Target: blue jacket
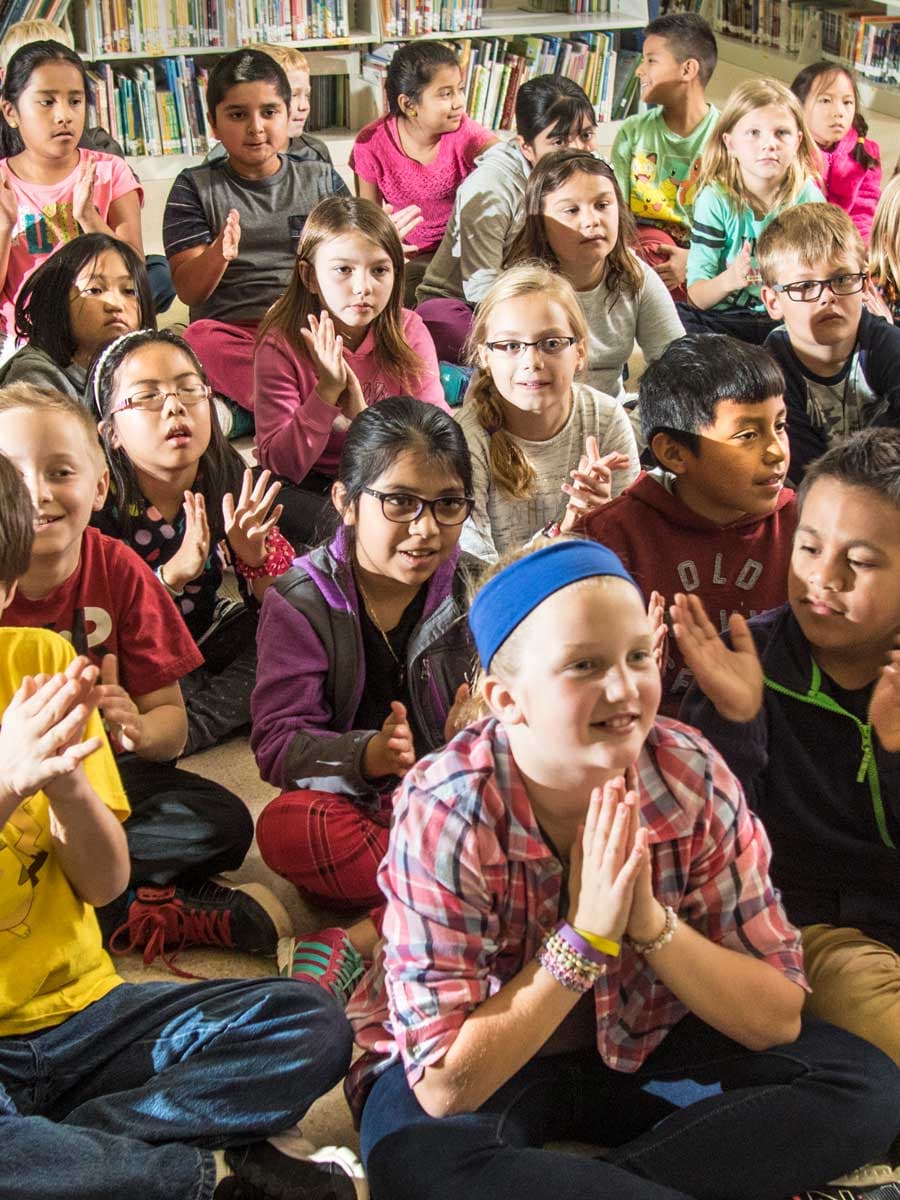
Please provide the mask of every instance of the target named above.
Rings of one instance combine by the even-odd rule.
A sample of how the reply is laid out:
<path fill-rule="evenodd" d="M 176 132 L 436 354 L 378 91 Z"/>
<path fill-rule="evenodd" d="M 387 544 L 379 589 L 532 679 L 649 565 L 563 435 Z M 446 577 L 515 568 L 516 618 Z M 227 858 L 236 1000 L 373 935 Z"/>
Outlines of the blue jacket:
<path fill-rule="evenodd" d="M 900 950 L 900 754 L 884 751 L 867 719 L 872 685 L 854 692 L 842 691 L 818 669 L 806 640 L 788 605 L 754 618 L 750 624 L 766 677 L 763 709 L 751 723 L 735 723 L 722 719 L 695 684 L 682 705 L 680 719 L 698 728 L 716 746 L 741 781 L 751 805 L 764 822 L 773 847 L 772 879 L 781 890 L 789 918 L 799 926 L 820 923 L 854 927 Z"/>

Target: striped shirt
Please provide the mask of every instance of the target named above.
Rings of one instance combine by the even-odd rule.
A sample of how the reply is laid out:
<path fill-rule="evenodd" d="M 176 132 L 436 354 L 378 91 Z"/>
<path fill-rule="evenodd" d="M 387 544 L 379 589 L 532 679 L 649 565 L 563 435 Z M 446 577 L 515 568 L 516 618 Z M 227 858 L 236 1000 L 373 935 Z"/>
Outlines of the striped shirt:
<path fill-rule="evenodd" d="M 396 795 L 389 851 L 379 870 L 379 884 L 387 900 L 382 948 L 346 1011 L 364 1054 L 352 1067 L 345 1087 L 357 1117 L 375 1077 L 400 1060 L 412 1088 L 448 1051 L 469 1014 L 524 969 L 560 916 L 563 866 L 541 834 L 503 727 L 492 718 L 466 728 L 441 752 L 422 760 L 405 778 Z M 766 961 L 805 988 L 800 935 L 788 921 L 769 876 L 770 847 L 762 825 L 747 806 L 741 787 L 717 752 L 698 732 L 672 720 L 657 718 L 636 764 L 642 821 L 649 829 L 655 897 L 711 941 Z M 597 1050 L 608 1067 L 634 1073 L 687 1011 L 642 957 L 625 945 L 594 986 Z"/>

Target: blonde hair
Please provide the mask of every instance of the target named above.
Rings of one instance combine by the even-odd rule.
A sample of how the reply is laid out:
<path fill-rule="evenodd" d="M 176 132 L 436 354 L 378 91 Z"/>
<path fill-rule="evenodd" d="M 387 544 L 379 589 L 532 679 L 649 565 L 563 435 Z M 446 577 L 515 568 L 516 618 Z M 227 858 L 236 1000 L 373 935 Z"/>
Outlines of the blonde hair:
<path fill-rule="evenodd" d="M 74 40 L 71 33 L 63 27 L 46 19 L 22 20 L 11 25 L 0 43 L 0 70 L 5 71 L 13 54 L 24 45 L 37 41 L 49 40 L 58 42 L 70 49 L 74 49 Z"/>
<path fill-rule="evenodd" d="M 399 376 L 405 387 L 414 388 L 424 367 L 423 361 L 406 342 L 402 320 L 405 264 L 401 242 L 395 227 L 385 212 L 370 200 L 333 194 L 320 201 L 310 213 L 303 228 L 297 251 L 297 264 L 287 291 L 270 309 L 260 324 L 257 335 L 258 343 L 271 329 L 279 332 L 297 354 L 308 361 L 309 355 L 300 331 L 309 328 L 308 319 L 310 314 L 318 315 L 323 306 L 320 297 L 303 282 L 303 266 L 315 278 L 315 254 L 323 243 L 348 232 L 357 231 L 383 250 L 390 258 L 394 271 L 392 292 L 386 307 L 372 321 L 375 363 L 381 368 Z"/>
<path fill-rule="evenodd" d="M 698 194 L 704 187 L 716 182 L 736 209 L 749 208 L 757 219 L 763 218 L 768 212 L 796 204 L 802 189 L 811 180 L 818 181 L 821 177 L 820 155 L 806 125 L 800 100 L 783 84 L 772 79 L 750 79 L 733 89 L 703 153 L 697 187 Z M 801 135 L 800 145 L 774 198 L 762 209 L 760 200 L 745 186 L 737 159 L 726 148 L 723 135 L 731 133 L 735 125 L 751 111 L 770 106 L 783 108 L 791 114 Z"/>
<path fill-rule="evenodd" d="M 105 470 L 107 464 L 99 439 L 97 424 L 90 410 L 79 401 L 55 389 L 39 387 L 31 383 L 17 382 L 0 388 L 0 413 L 21 409 L 38 412 L 60 412 L 75 419 L 84 431 L 90 450 L 95 456 L 98 467 Z"/>
<path fill-rule="evenodd" d="M 859 231 L 846 211 L 832 204 L 802 204 L 786 210 L 773 220 L 757 241 L 756 255 L 763 282 L 768 285 L 787 281 L 779 279 L 783 257 L 787 255 L 795 254 L 804 269 L 818 268 L 820 264 L 830 264 L 847 255 L 854 259 L 860 271 L 866 268 L 866 253 Z"/>
<path fill-rule="evenodd" d="M 291 46 L 263 43 L 251 43 L 245 48 L 258 51 L 266 54 L 279 64 L 286 73 L 292 70 L 301 70 L 310 75 L 309 62 L 303 53 L 297 48 Z"/>
<path fill-rule="evenodd" d="M 882 290 L 888 304 L 894 308 L 900 301 L 900 175 L 896 174 L 885 186 L 878 202 L 871 230 L 868 266 L 871 278 Z"/>
<path fill-rule="evenodd" d="M 588 335 L 587 323 L 574 290 L 566 279 L 540 261 L 525 261 L 501 273 L 476 309 L 465 349 L 465 357 L 478 368 L 468 392 L 466 404 L 473 403 L 480 425 L 491 435 L 489 453 L 492 479 L 510 498 L 523 499 L 530 497 L 536 478 L 534 467 L 520 446 L 505 430 L 501 398 L 487 366 L 484 351 L 488 327 L 495 313 L 505 302 L 525 295 L 540 294 L 559 304 L 565 312 L 573 334 L 584 349 Z"/>

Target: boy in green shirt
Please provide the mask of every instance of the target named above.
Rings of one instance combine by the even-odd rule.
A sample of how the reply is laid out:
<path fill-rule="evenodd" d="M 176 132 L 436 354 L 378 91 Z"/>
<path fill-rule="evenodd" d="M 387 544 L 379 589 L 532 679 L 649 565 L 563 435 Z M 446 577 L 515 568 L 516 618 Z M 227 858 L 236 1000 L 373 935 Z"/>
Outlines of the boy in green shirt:
<path fill-rule="evenodd" d="M 664 14 L 646 27 L 642 61 L 637 71 L 641 84 L 641 98 L 650 108 L 624 120 L 611 151 L 616 178 L 638 226 L 640 256 L 656 270 L 676 300 L 687 300 L 685 282 L 693 203 L 702 152 L 719 116 L 717 109 L 705 100 L 705 89 L 718 61 L 716 40 L 706 20 L 692 12 Z"/>

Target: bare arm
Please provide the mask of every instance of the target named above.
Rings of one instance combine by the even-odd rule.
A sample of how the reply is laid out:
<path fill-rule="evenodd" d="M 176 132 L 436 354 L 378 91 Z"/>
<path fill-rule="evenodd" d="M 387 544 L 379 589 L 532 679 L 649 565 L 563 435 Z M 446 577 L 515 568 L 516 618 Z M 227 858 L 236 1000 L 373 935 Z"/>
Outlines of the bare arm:
<path fill-rule="evenodd" d="M 357 175 L 355 176 L 357 195 L 363 199 L 369 200 L 381 207 L 384 198 L 376 182 L 362 179 Z"/>
<path fill-rule="evenodd" d="M 745 243 L 740 253 L 719 275 L 706 279 L 699 279 L 688 286 L 688 297 L 694 305 L 703 309 L 710 309 L 723 300 L 730 294 L 747 286 L 751 265 L 751 256 L 749 243 Z"/>
<path fill-rule="evenodd" d="M 118 680 L 118 666 L 116 656 L 108 653 L 101 664 L 101 683 L 96 690 L 97 703 L 109 728 L 111 738 L 125 749 L 149 760 L 166 761 L 176 758 L 183 750 L 187 737 L 187 720 L 183 697 L 178 682 L 132 698 Z"/>
<path fill-rule="evenodd" d="M 121 894 L 127 885 L 130 873 L 129 853 L 122 825 L 114 813 L 104 804 L 91 785 L 80 765 L 75 771 L 56 780 L 47 786 L 46 791 L 51 803 L 51 834 L 54 850 L 73 889 L 83 901 L 96 907 L 107 904 Z"/>
<path fill-rule="evenodd" d="M 182 302 L 190 306 L 202 303 L 212 295 L 222 278 L 230 262 L 238 256 L 240 242 L 240 222 L 238 212 L 232 208 L 218 236 L 205 246 L 194 246 L 170 256 L 169 263 L 177 294 Z"/>

